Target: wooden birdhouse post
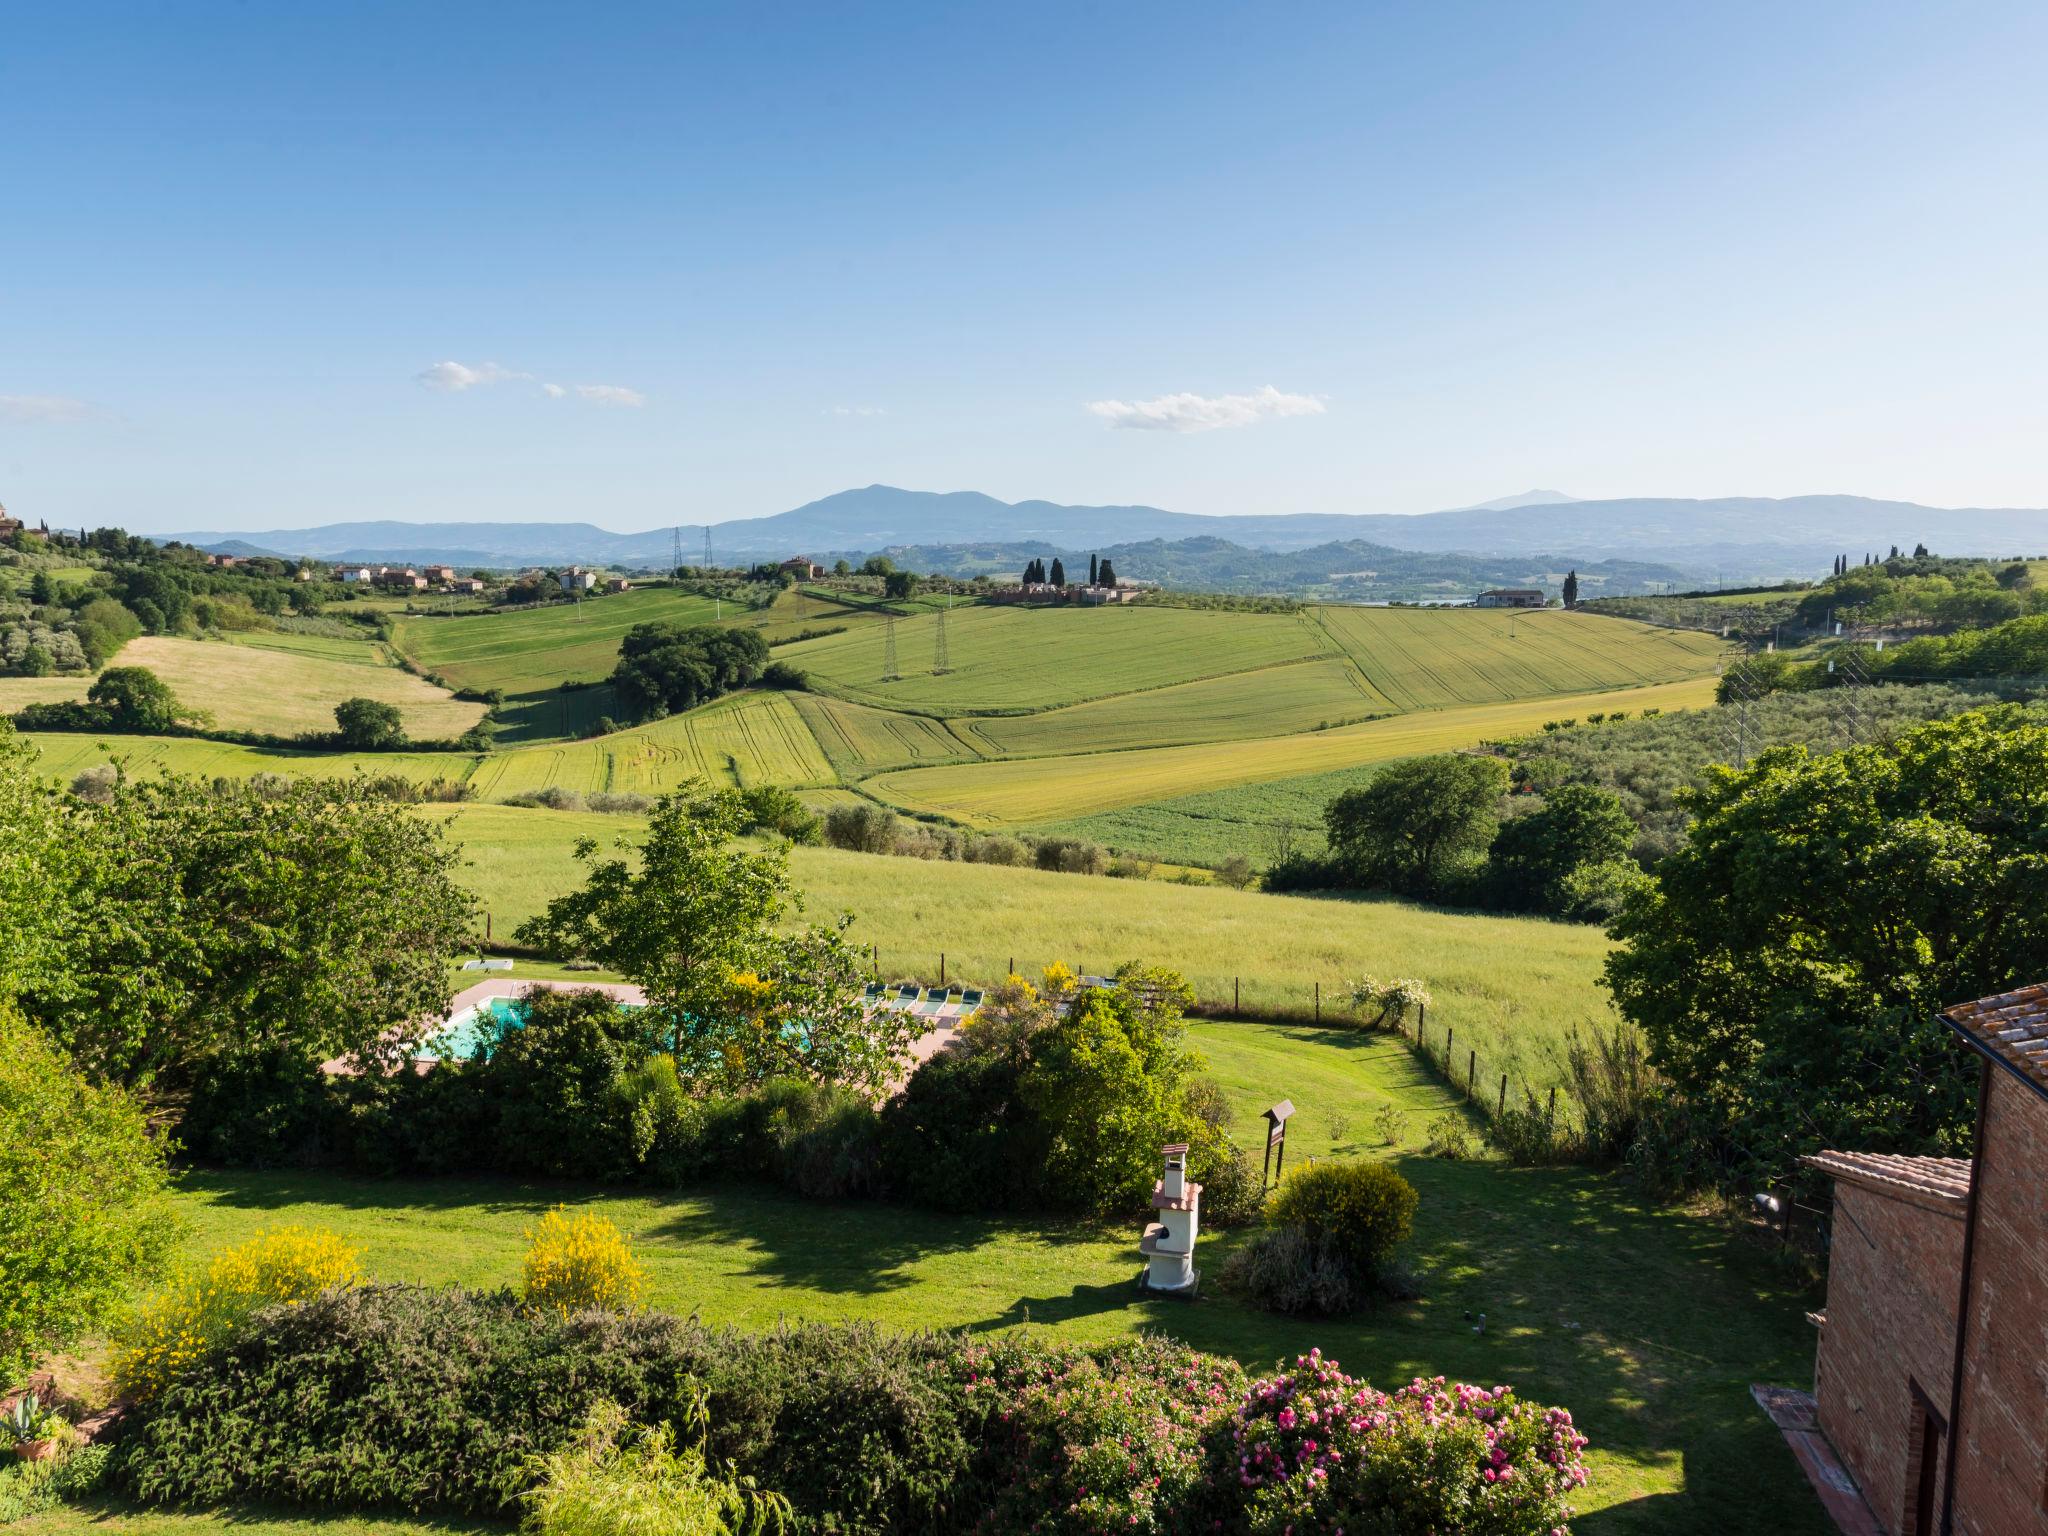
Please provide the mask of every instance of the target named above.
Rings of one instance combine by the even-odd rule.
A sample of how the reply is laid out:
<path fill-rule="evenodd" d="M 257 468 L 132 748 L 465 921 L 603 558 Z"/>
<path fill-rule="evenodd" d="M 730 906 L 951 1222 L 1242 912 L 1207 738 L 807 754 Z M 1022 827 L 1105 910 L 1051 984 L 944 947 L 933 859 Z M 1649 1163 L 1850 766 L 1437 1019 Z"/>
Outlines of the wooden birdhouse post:
<path fill-rule="evenodd" d="M 1140 1246 L 1147 1265 L 1140 1282 L 1144 1290 L 1192 1297 L 1199 1282 L 1199 1270 L 1193 1265 L 1193 1252 L 1198 1232 L 1201 1185 L 1186 1179 L 1187 1144 L 1173 1144 L 1163 1147 L 1164 1172 L 1156 1183 L 1151 1203 L 1158 1219 L 1149 1224 Z"/>
<path fill-rule="evenodd" d="M 1283 1099 L 1262 1113 L 1269 1127 L 1265 1158 L 1262 1168 L 1262 1192 L 1270 1184 L 1278 1181 L 1284 1169 L 1284 1147 L 1287 1121 L 1296 1110 L 1290 1101 Z"/>

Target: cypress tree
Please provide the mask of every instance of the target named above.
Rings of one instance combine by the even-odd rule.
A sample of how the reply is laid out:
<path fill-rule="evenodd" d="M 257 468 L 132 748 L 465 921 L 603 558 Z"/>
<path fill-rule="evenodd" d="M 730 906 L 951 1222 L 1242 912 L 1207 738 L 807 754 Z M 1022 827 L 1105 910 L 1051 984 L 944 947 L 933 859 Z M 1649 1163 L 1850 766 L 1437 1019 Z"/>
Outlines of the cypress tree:
<path fill-rule="evenodd" d="M 1053 586 L 1063 588 L 1066 584 L 1065 574 L 1062 562 L 1059 557 L 1055 556 L 1052 563 L 1050 581 Z"/>
<path fill-rule="evenodd" d="M 1117 583 L 1111 562 L 1106 556 L 1100 562 L 1098 574 L 1098 584 L 1107 587 L 1112 587 Z"/>
<path fill-rule="evenodd" d="M 1099 572 L 1097 555 L 1091 553 L 1090 560 L 1089 585 L 1094 586 L 1099 584 Z"/>

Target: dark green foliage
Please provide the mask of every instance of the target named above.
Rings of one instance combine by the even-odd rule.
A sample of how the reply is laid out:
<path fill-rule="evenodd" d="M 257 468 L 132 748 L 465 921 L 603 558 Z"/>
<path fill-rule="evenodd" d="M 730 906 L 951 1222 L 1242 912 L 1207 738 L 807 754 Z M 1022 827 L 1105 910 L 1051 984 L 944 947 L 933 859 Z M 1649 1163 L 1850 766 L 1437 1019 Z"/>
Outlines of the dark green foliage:
<path fill-rule="evenodd" d="M 1229 1256 L 1221 1276 L 1226 1287 L 1265 1310 L 1291 1315 L 1336 1316 L 1356 1310 L 1370 1301 L 1372 1290 L 1343 1259 L 1334 1244 L 1295 1224 L 1259 1231 Z"/>
<path fill-rule="evenodd" d="M 1567 912 L 1571 906 L 1566 883 L 1581 867 L 1617 862 L 1629 851 L 1636 827 L 1612 792 L 1592 785 L 1566 784 L 1544 795 L 1538 808 L 1503 822 L 1488 854 L 1488 883 L 1494 904 L 1517 910 Z"/>
<path fill-rule="evenodd" d="M 1376 1160 L 1331 1158 L 1291 1171 L 1268 1202 L 1267 1219 L 1275 1226 L 1296 1226 L 1331 1250 L 1361 1282 L 1374 1283 L 1387 1266 L 1396 1248 L 1409 1237 L 1418 1200 L 1414 1187 L 1388 1164 Z"/>
<path fill-rule="evenodd" d="M 760 674 L 759 683 L 766 688 L 787 691 L 808 691 L 808 676 L 802 669 L 788 662 L 775 661 L 768 664 Z M 826 630 L 819 633 L 835 633 L 839 630 Z"/>
<path fill-rule="evenodd" d="M 630 1177 L 651 1133 L 636 1126 L 637 1100 L 631 1077 L 654 1049 L 647 1010 L 625 1011 L 606 993 L 593 989 L 532 989 L 522 1004 L 524 1027 L 502 1027 L 482 1058 L 464 1070 L 476 1078 L 475 1091 L 494 1110 L 492 1142 L 499 1165 L 510 1171 L 568 1178 L 603 1179 Z"/>
<path fill-rule="evenodd" d="M 2037 979 L 2048 947 L 2048 725 L 2010 705 L 1925 725 L 1889 743 L 1816 758 L 1798 747 L 1768 751 L 1743 772 L 1718 771 L 1689 801 L 1695 819 L 1683 846 L 1659 867 L 1655 885 L 1620 918 L 1606 977 L 1625 1016 L 1645 1031 L 1654 1065 L 1667 1077 L 1717 1161 L 1738 1182 L 1792 1178 L 1798 1156 L 1827 1146 L 1926 1154 L 1967 1150 L 1974 1080 L 1937 1010 Z"/>
<path fill-rule="evenodd" d="M 1116 585 L 1117 581 L 1112 562 L 1108 557 L 1103 557 L 1099 563 L 1096 576 L 1096 584 L 1107 587 L 1112 587 Z"/>
<path fill-rule="evenodd" d="M 765 832 L 787 837 L 794 843 L 813 844 L 821 841 L 820 822 L 791 791 L 771 784 L 740 791 L 745 813 L 742 830 L 750 832 Z"/>
<path fill-rule="evenodd" d="M 159 733 L 176 729 L 184 721 L 196 718 L 195 712 L 182 708 L 170 688 L 146 667 L 111 667 L 102 672 L 88 690 L 87 703 L 107 712 L 110 729 L 139 733 Z"/>
<path fill-rule="evenodd" d="M 1498 822 L 1498 802 L 1510 778 L 1505 764 L 1496 759 L 1448 754 L 1411 759 L 1386 766 L 1367 784 L 1342 792 L 1324 813 L 1332 861 L 1353 885 L 1385 887 L 1405 895 L 1436 895 L 1460 868 L 1472 864 L 1491 842 Z"/>
<path fill-rule="evenodd" d="M 344 700 L 334 711 L 340 745 L 355 750 L 381 750 L 399 746 L 406 740 L 401 713 L 396 705 L 361 697 Z"/>
<path fill-rule="evenodd" d="M 911 1203 L 960 1214 L 985 1209 L 993 1203 L 1022 1209 L 1047 1204 L 1044 1171 L 1045 1131 L 1018 1101 L 1017 1088 L 1023 1065 L 1016 1057 L 1000 1052 L 949 1050 L 937 1054 L 914 1074 L 903 1092 L 886 1106 L 882 1119 L 885 1167 L 893 1187 Z"/>
<path fill-rule="evenodd" d="M 596 1397 L 610 1397 L 637 1419 L 682 1418 L 699 1390 L 708 1395 L 711 1455 L 788 1497 L 806 1524 L 852 1532 L 966 1528 L 976 1511 L 975 1453 L 986 1414 L 949 1366 L 961 1345 L 939 1337 L 890 1335 L 866 1327 L 800 1327 L 760 1336 L 725 1332 L 663 1314 L 583 1315 L 562 1322 L 523 1312 L 511 1296 L 393 1286 L 332 1293 L 301 1306 L 262 1311 L 218 1355 L 149 1405 L 123 1448 L 118 1477 L 134 1495 L 152 1502 L 266 1501 L 328 1507 L 378 1507 L 502 1517 L 514 1513 L 529 1455 L 564 1442 Z"/>
<path fill-rule="evenodd" d="M 1048 579 L 1050 584 L 1057 587 L 1064 587 L 1067 583 L 1063 562 L 1056 556 L 1052 562 Z"/>
<path fill-rule="evenodd" d="M 886 854 L 894 851 L 899 835 L 900 822 L 895 813 L 879 806 L 861 804 L 849 806 L 835 806 L 826 813 L 823 832 L 824 840 L 832 846 L 862 852 Z"/>
<path fill-rule="evenodd" d="M 915 572 L 892 570 L 884 574 L 884 595 L 891 600 L 902 600 L 913 596 L 918 589 L 919 579 Z"/>
<path fill-rule="evenodd" d="M 638 720 L 685 710 L 757 680 L 768 661 L 768 647 L 754 630 L 655 622 L 634 626 L 621 641 L 620 658 L 610 678 L 624 707 Z"/>

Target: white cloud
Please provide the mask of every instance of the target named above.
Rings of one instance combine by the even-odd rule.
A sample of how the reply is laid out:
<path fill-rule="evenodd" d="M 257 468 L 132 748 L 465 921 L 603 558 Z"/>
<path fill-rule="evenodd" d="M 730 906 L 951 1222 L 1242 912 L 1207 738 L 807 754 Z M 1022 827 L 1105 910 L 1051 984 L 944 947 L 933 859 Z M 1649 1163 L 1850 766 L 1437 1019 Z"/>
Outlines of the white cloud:
<path fill-rule="evenodd" d="M 564 384 L 539 381 L 533 373 L 509 368 L 494 362 L 471 365 L 452 360 L 445 360 L 434 364 L 414 376 L 423 387 L 446 393 L 464 392 L 479 386 L 508 382 L 535 383 L 549 399 L 562 399 L 572 396 L 606 406 L 637 407 L 644 405 L 646 398 L 642 392 L 625 386 L 606 384 Z"/>
<path fill-rule="evenodd" d="M 1270 385 L 1253 393 L 1204 396 L 1186 391 L 1142 401 L 1103 400 L 1090 403 L 1086 408 L 1112 427 L 1187 433 L 1247 426 L 1268 418 L 1323 414 L 1326 408 L 1320 397 L 1282 392 Z"/>
<path fill-rule="evenodd" d="M 93 408 L 84 401 L 66 397 L 27 395 L 0 395 L 0 419 L 19 422 L 43 424 L 71 424 L 85 420 L 93 414 Z"/>
<path fill-rule="evenodd" d="M 579 398 L 603 405 L 637 408 L 645 404 L 646 397 L 642 392 L 625 386 L 602 384 L 575 384 L 572 389 Z"/>

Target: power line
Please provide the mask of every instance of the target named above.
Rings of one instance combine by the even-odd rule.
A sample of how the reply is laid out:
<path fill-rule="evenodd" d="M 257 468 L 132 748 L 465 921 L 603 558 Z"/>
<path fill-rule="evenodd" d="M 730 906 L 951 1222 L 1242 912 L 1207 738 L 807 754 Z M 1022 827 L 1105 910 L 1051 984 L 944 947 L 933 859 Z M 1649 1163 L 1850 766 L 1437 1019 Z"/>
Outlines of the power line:
<path fill-rule="evenodd" d="M 947 631 L 947 610 L 950 606 L 950 595 L 947 604 L 937 610 L 935 649 L 933 669 L 934 675 L 942 675 L 950 672 Z"/>
<path fill-rule="evenodd" d="M 894 615 L 887 615 L 885 619 L 885 646 L 882 681 L 897 681 L 900 676 L 898 669 L 895 622 Z"/>

